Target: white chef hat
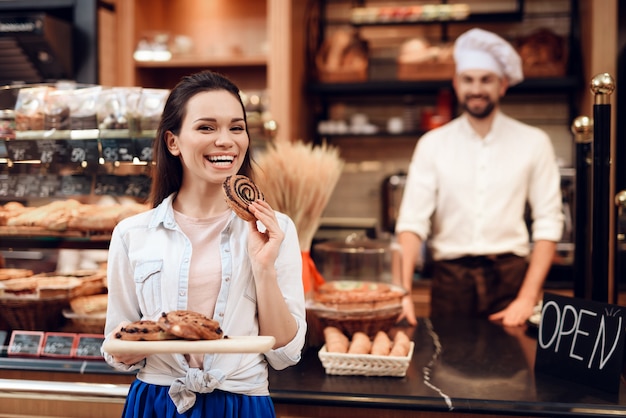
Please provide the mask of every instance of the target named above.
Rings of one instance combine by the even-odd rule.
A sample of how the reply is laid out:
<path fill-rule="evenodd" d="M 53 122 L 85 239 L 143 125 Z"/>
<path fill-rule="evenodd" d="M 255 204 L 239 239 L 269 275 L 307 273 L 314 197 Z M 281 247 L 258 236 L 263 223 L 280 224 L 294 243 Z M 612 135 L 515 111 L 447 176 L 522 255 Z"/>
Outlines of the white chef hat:
<path fill-rule="evenodd" d="M 523 80 L 522 62 L 519 55 L 509 42 L 495 34 L 481 29 L 476 28 L 468 31 L 459 36 L 455 42 L 453 55 L 456 65 L 456 74 L 460 73 L 466 70 L 475 69 L 482 69 L 492 71 L 502 77 L 507 77 L 510 86 L 517 84 Z"/>

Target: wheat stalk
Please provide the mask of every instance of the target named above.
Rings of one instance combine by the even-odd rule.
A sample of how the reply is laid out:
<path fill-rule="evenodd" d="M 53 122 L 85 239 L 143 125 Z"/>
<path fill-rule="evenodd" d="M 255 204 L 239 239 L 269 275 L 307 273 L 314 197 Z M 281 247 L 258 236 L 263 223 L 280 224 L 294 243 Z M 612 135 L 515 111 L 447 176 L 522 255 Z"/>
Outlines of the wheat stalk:
<path fill-rule="evenodd" d="M 319 227 L 321 216 L 327 204 L 341 174 L 344 162 L 339 156 L 338 148 L 325 144 L 315 145 L 298 140 L 293 142 L 289 141 L 280 141 L 271 144 L 255 158 L 260 170 L 256 170 L 255 181 L 263 192 L 267 201 L 273 208 L 290 216 L 294 222 L 298 232 L 301 251 L 309 251 L 314 235 Z"/>

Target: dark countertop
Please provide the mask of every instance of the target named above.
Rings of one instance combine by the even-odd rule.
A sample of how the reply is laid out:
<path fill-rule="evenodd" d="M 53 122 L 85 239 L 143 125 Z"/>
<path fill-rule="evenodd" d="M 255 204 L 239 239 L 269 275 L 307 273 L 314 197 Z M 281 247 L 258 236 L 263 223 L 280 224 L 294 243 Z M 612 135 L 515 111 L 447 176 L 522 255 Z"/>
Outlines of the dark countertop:
<path fill-rule="evenodd" d="M 466 414 L 544 416 L 578 416 L 609 417 L 626 415 L 626 383 L 623 377 L 618 393 L 613 394 L 555 377 L 534 373 L 534 361 L 537 341 L 534 332 L 525 328 L 503 328 L 486 320 L 463 319 L 443 320 L 421 318 L 416 328 L 403 328 L 415 343 L 412 359 L 405 377 L 380 377 L 327 375 L 318 357 L 319 346 L 310 346 L 304 351 L 302 360 L 298 365 L 279 371 L 270 368 L 270 392 L 275 405 L 315 407 L 343 407 L 354 408 L 354 417 L 365 408 L 412 413 L 416 411 L 453 412 Z M 7 377 L 5 371 L 18 370 L 47 373 L 66 372 L 71 375 L 97 374 L 106 382 L 106 375 L 123 374 L 112 369 L 102 361 L 89 361 L 0 357 L 0 377 Z M 126 384 L 118 386 L 124 390 Z M 113 396 L 123 396 L 116 392 Z"/>
<path fill-rule="evenodd" d="M 281 371 L 270 370 L 270 390 L 275 403 L 307 405 L 382 408 L 389 409 L 517 415 L 550 416 L 560 415 L 575 416 L 605 416 L 626 415 L 626 385 L 623 378 L 617 395 L 547 375 L 534 373 L 536 337 L 532 329 L 521 328 L 507 329 L 486 320 L 458 319 L 449 320 L 421 319 L 417 327 L 405 329 L 415 342 L 414 353 L 405 377 L 380 377 L 327 375 L 318 357 L 319 347 L 309 347 L 303 354 L 302 361 L 297 365 Z"/>

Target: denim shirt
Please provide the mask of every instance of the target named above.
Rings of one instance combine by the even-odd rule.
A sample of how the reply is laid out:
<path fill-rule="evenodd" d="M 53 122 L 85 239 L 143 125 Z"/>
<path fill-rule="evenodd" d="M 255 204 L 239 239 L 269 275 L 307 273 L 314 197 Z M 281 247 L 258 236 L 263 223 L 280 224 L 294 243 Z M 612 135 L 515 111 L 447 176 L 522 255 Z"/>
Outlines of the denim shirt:
<path fill-rule="evenodd" d="M 189 270 L 193 250 L 189 240 L 175 222 L 172 206 L 174 195 L 170 195 L 156 208 L 123 220 L 114 229 L 110 242 L 107 277 L 109 298 L 104 337 L 112 338 L 112 332 L 121 322 L 145 319 L 157 320 L 162 312 L 187 309 Z M 285 235 L 275 264 L 278 283 L 286 303 L 298 326 L 297 334 L 287 345 L 263 354 L 208 354 L 204 355 L 203 370 L 190 368 L 183 354 L 152 354 L 139 363 L 131 366 L 115 362 L 110 354 L 103 352 L 105 360 L 112 366 L 121 370 L 138 370 L 138 379 L 153 384 L 177 387 L 178 395 L 170 394 L 181 412 L 187 409 L 196 401 L 193 392 L 209 392 L 215 389 L 250 395 L 269 395 L 267 362 L 277 370 L 296 364 L 300 358 L 306 335 L 305 302 L 302 281 L 302 259 L 295 225 L 287 215 L 276 212 L 278 222 Z M 220 289 L 217 299 L 214 318 L 227 336 L 255 336 L 259 334 L 256 300 L 256 290 L 247 249 L 249 225 L 232 213 L 220 237 L 220 254 L 206 254 L 221 265 L 222 276 Z"/>

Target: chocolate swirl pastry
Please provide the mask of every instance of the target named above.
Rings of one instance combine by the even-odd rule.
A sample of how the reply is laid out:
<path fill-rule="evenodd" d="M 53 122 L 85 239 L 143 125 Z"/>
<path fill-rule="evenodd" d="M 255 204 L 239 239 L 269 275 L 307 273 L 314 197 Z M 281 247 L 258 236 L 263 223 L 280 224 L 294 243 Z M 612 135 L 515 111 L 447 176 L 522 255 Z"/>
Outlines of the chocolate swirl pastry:
<path fill-rule="evenodd" d="M 165 331 L 183 339 L 190 340 L 214 340 L 223 338 L 223 332 L 218 322 L 199 313 L 185 310 L 179 310 L 166 313 L 164 311 L 158 321 L 159 326 Z"/>
<path fill-rule="evenodd" d="M 239 217 L 247 221 L 252 221 L 256 219 L 252 213 L 248 209 L 249 204 L 257 200 L 264 200 L 264 195 L 252 181 L 252 180 L 245 176 L 241 175 L 228 176 L 222 185 L 226 196 L 226 201 Z"/>

